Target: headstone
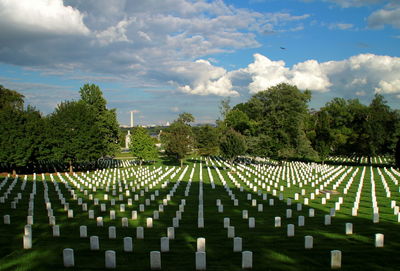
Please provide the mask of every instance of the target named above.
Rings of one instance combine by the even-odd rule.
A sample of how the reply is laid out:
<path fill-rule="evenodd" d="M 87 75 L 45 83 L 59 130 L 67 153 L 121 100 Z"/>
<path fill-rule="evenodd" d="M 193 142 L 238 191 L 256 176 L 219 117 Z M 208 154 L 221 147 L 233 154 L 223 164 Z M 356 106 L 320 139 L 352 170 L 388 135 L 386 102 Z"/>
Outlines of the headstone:
<path fill-rule="evenodd" d="M 116 218 L 116 214 L 115 210 L 110 210 L 110 220 L 115 220 Z"/>
<path fill-rule="evenodd" d="M 298 226 L 304 226 L 305 224 L 305 217 L 303 216 L 299 216 L 298 219 Z"/>
<path fill-rule="evenodd" d="M 331 216 L 329 215 L 325 215 L 324 218 L 324 225 L 331 225 Z"/>
<path fill-rule="evenodd" d="M 291 218 L 292 216 L 292 209 L 286 209 L 286 218 Z"/>
<path fill-rule="evenodd" d="M 28 216 L 27 217 L 27 224 L 32 225 L 33 225 L 33 217 L 34 216 L 30 215 Z"/>
<path fill-rule="evenodd" d="M 31 233 L 30 235 L 26 235 L 26 233 L 23 237 L 23 248 L 26 249 L 31 249 L 32 247 L 32 237 Z"/>
<path fill-rule="evenodd" d="M 99 227 L 103 227 L 103 217 L 97 217 L 96 222 L 97 220 L 97 226 Z"/>
<path fill-rule="evenodd" d="M 105 268 L 110 269 L 115 269 L 116 267 L 116 252 L 112 250 L 109 250 L 105 251 Z"/>
<path fill-rule="evenodd" d="M 204 228 L 204 218 L 203 217 L 199 217 L 198 220 L 198 228 Z"/>
<path fill-rule="evenodd" d="M 10 215 L 4 215 L 3 218 L 4 224 L 9 225 L 10 223 Z"/>
<path fill-rule="evenodd" d="M 233 241 L 233 251 L 236 252 L 241 252 L 242 250 L 242 238 L 240 237 L 235 237 Z"/>
<path fill-rule="evenodd" d="M 341 251 L 339 250 L 332 250 L 331 253 L 331 269 L 339 269 L 341 268 L 341 264 L 342 258 Z"/>
<path fill-rule="evenodd" d="M 346 235 L 350 235 L 353 234 L 353 224 L 351 223 L 346 223 L 345 226 L 345 231 Z"/>
<path fill-rule="evenodd" d="M 161 270 L 161 253 L 158 251 L 151 251 L 150 254 L 150 266 L 151 270 Z"/>
<path fill-rule="evenodd" d="M 228 226 L 227 235 L 228 238 L 234 238 L 235 236 L 235 230 L 234 226 Z"/>
<path fill-rule="evenodd" d="M 305 237 L 305 249 L 312 249 L 313 247 L 313 237 L 308 235 L 306 236 Z"/>
<path fill-rule="evenodd" d="M 116 227 L 114 226 L 109 226 L 108 231 L 109 239 L 116 239 Z"/>
<path fill-rule="evenodd" d="M 124 237 L 123 240 L 124 248 L 124 252 L 131 252 L 133 251 L 133 247 L 132 238 L 130 237 Z"/>
<path fill-rule="evenodd" d="M 87 226 L 83 225 L 81 225 L 80 228 L 80 238 L 86 238 L 87 236 Z"/>
<path fill-rule="evenodd" d="M 173 227 L 178 228 L 179 226 L 179 219 L 175 217 L 173 219 Z"/>
<path fill-rule="evenodd" d="M 136 230 L 136 238 L 139 239 L 144 239 L 144 228 L 142 227 L 137 227 Z"/>
<path fill-rule="evenodd" d="M 75 264 L 74 259 L 74 253 L 73 249 L 69 248 L 65 248 L 63 251 L 63 259 L 64 267 L 74 267 Z"/>
<path fill-rule="evenodd" d="M 293 237 L 294 235 L 294 231 L 295 229 L 294 224 L 288 224 L 287 227 L 287 236 L 289 237 Z"/>
<path fill-rule="evenodd" d="M 376 234 L 375 235 L 375 247 L 379 248 L 384 247 L 384 234 L 378 233 Z"/>
<path fill-rule="evenodd" d="M 250 217 L 249 220 L 249 228 L 255 228 L 255 218 L 254 217 Z"/>
<path fill-rule="evenodd" d="M 174 229 L 176 228 L 172 227 L 168 227 L 167 230 L 167 234 L 168 238 L 172 240 L 175 239 L 175 231 Z"/>
<path fill-rule="evenodd" d="M 301 211 L 302 209 L 302 204 L 301 203 L 297 203 L 297 211 Z"/>
<path fill-rule="evenodd" d="M 275 227 L 281 227 L 281 217 L 275 217 Z"/>
<path fill-rule="evenodd" d="M 197 252 L 205 252 L 206 246 L 206 239 L 202 237 L 198 238 L 197 239 Z"/>
<path fill-rule="evenodd" d="M 248 219 L 248 210 L 243 210 L 242 213 L 242 218 L 244 219 Z"/>
<path fill-rule="evenodd" d="M 99 244 L 99 237 L 97 236 L 91 236 L 90 239 L 90 250 L 98 250 L 100 249 Z"/>
<path fill-rule="evenodd" d="M 128 222 L 128 218 L 127 217 L 123 217 L 121 220 L 122 224 L 122 227 L 128 227 L 129 223 Z"/>
<path fill-rule="evenodd" d="M 263 204 L 258 204 L 258 212 L 263 212 Z"/>
<path fill-rule="evenodd" d="M 89 209 L 88 214 L 89 219 L 94 219 L 94 210 L 90 210 Z"/>
<path fill-rule="evenodd" d="M 52 227 L 53 233 L 53 237 L 59 237 L 60 235 L 60 229 L 59 225 L 53 225 Z"/>
<path fill-rule="evenodd" d="M 315 215 L 315 210 L 312 208 L 310 208 L 309 211 L 309 217 L 314 217 Z"/>
<path fill-rule="evenodd" d="M 228 228 L 230 225 L 230 218 L 229 217 L 225 217 L 223 221 L 224 227 L 224 228 Z"/>
<path fill-rule="evenodd" d="M 243 251 L 242 254 L 242 269 L 252 269 L 253 265 L 253 256 L 251 251 Z"/>
<path fill-rule="evenodd" d="M 195 260 L 196 270 L 206 270 L 206 252 L 201 251 L 197 251 L 195 254 Z"/>
<path fill-rule="evenodd" d="M 131 212 L 131 216 L 132 220 L 137 220 L 137 211 L 135 210 Z"/>
<path fill-rule="evenodd" d="M 169 252 L 169 238 L 167 237 L 161 237 L 161 241 L 160 239 L 161 245 L 161 252 Z"/>

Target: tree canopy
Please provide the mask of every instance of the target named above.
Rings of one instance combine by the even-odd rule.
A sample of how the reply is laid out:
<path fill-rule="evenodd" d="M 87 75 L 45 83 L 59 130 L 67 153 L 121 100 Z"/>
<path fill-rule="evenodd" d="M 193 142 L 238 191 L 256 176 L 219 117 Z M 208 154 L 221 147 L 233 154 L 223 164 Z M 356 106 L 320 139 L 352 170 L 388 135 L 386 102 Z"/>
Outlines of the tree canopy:
<path fill-rule="evenodd" d="M 163 136 L 163 142 L 166 154 L 171 157 L 173 157 L 180 161 L 181 166 L 183 166 L 183 162 L 186 158 L 193 150 L 195 141 L 192 129 L 188 122 L 194 121 L 194 117 L 188 113 L 183 113 L 175 120 L 165 132 Z"/>
<path fill-rule="evenodd" d="M 157 158 L 158 151 L 155 145 L 155 141 L 150 136 L 145 128 L 141 127 L 135 127 L 132 132 L 131 137 L 130 149 L 134 157 L 137 157 L 139 160 L 141 165 L 143 161 L 147 161 L 154 160 Z"/>

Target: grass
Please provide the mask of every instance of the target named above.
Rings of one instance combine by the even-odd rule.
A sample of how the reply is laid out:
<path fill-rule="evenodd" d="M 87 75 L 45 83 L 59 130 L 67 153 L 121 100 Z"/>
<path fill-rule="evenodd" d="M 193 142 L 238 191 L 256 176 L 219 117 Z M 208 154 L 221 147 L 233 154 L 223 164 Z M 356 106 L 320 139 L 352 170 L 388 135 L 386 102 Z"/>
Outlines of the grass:
<path fill-rule="evenodd" d="M 233 240 L 227 237 L 227 230 L 223 228 L 223 218 L 228 216 L 235 229 L 235 235 L 243 238 L 243 250 L 253 251 L 253 270 L 330 270 L 330 251 L 335 249 L 342 250 L 342 270 L 399 270 L 400 258 L 396 256 L 400 248 L 400 226 L 389 202 L 400 198 L 399 188 L 380 167 L 391 193 L 391 198 L 386 197 L 385 188 L 376 168 L 366 167 L 358 217 L 351 216 L 351 210 L 364 167 L 341 166 L 328 166 L 313 170 L 310 165 L 292 162 L 281 166 L 248 165 L 246 170 L 233 172 L 220 161 L 214 160 L 215 168 L 202 161 L 205 229 L 197 229 L 197 216 L 200 173 L 199 161 L 195 158 L 186 162 L 188 168 L 171 200 L 160 215 L 160 219 L 154 221 L 154 228 L 146 228 L 146 218 L 152 216 L 154 211 L 178 181 L 183 171 L 168 161 L 148 166 L 85 173 L 88 178 L 99 180 L 97 192 L 93 192 L 85 187 L 94 197 L 107 204 L 107 213 L 100 212 L 100 205 L 96 205 L 65 176 L 63 178 L 88 205 L 88 210 L 95 210 L 95 216 L 104 216 L 104 227 L 96 227 L 96 221 L 88 218 L 88 214 L 82 210 L 58 176 L 53 176 L 74 214 L 74 218 L 67 218 L 67 214 L 48 175 L 45 180 L 57 223 L 60 227 L 61 237 L 53 237 L 44 202 L 44 183 L 39 175 L 36 182 L 33 234 L 33 249 L 22 250 L 22 237 L 28 211 L 29 195 L 32 191 L 34 183 L 31 179 L 27 181 L 25 189 L 21 191 L 22 178 L 18 180 L 4 204 L 0 204 L 0 215 L 10 214 L 12 225 L 3 225 L 0 220 L 0 270 L 63 270 L 62 249 L 73 248 L 75 253 L 75 270 L 104 270 L 104 252 L 109 249 L 116 250 L 118 270 L 150 270 L 149 253 L 153 250 L 160 250 L 160 238 L 166 235 L 182 199 L 187 201 L 179 228 L 175 228 L 175 240 L 170 240 L 170 252 L 162 254 L 162 270 L 195 270 L 196 238 L 206 237 L 207 270 L 241 270 L 241 253 L 233 253 Z M 332 195 L 325 205 L 321 205 L 321 193 L 307 206 L 303 205 L 301 211 L 297 211 L 296 204 L 300 202 L 324 182 L 329 182 L 324 189 L 331 190 L 333 185 L 346 175 L 336 189 L 340 194 Z M 96 235 L 100 237 L 100 251 L 90 251 L 88 238 L 79 238 L 79 225 L 87 225 L 89 236 Z M 372 223 L 371 168 L 374 176 L 377 201 L 380 211 L 380 223 Z M 130 220 L 131 210 L 137 210 L 156 189 L 161 193 L 139 216 L 137 220 Z M 340 196 L 345 200 L 329 226 L 324 225 L 324 219 Z M 126 194 L 117 192 L 121 186 L 123 191 L 126 185 L 137 190 L 130 195 L 131 199 L 142 190 L 145 194 L 128 207 Z M 116 199 L 116 205 L 112 206 L 104 198 L 105 191 L 104 180 L 110 181 L 110 192 L 115 184 L 116 195 L 109 198 Z M 123 252 L 123 239 L 126 235 L 133 238 L 134 253 Z M 385 247 L 374 248 L 374 236 L 377 232 L 385 234 Z M 255 217 L 256 229 L 249 229 L 248 220 L 242 219 L 242 210 L 248 210 L 250 217 Z M 227 186 L 239 201 L 239 206 L 235 206 L 216 170 L 223 176 Z M 304 238 L 307 234 L 314 237 L 314 249 L 304 250 Z M 255 184 L 269 197 L 266 201 L 250 189 L 249 183 Z M 258 212 L 247 198 L 248 194 L 264 206 L 264 212 Z M 160 167 L 163 173 L 172 168 L 179 173 L 166 175 L 159 183 L 160 174 L 151 175 Z M 108 226 L 117 226 L 117 240 L 108 239 Z M 145 227 L 145 240 L 136 239 L 136 229 L 139 225 Z M 295 224 L 295 237 L 286 237 L 287 224 Z M 345 235 L 345 225 L 348 221 L 353 224 L 354 235 Z M 23 194 L 15 209 L 10 209 L 10 203 L 19 193 Z M 13 179 L 9 179 L 0 190 L 0 197 L 9 189 Z M 305 216 L 305 227 L 297 227 L 297 218 L 300 214 Z M 218 213 L 215 200 L 219 198 L 224 206 L 224 213 Z M 129 217 L 129 228 L 121 228 L 121 217 Z M 282 217 L 282 226 L 278 228 L 273 227 L 276 215 Z M 323 176 L 325 169 L 337 170 L 338 175 Z M 345 196 L 342 192 L 353 174 L 353 182 Z M 184 194 L 194 167 L 193 175 L 188 197 Z M 115 209 L 117 220 L 110 220 L 109 209 Z M 229 174 L 245 189 L 242 193 L 230 178 Z M 294 210 L 292 218 L 285 218 L 287 208 Z M 119 212 L 119 203 L 126 203 L 126 212 Z M 315 217 L 308 217 L 308 208 L 315 208 Z M 207 170 L 208 166 L 216 188 L 211 188 L 211 180 Z M 288 197 L 292 198 L 292 205 L 288 207 L 286 201 Z M 300 194 L 299 201 L 293 200 L 295 192 Z M 271 188 L 262 189 L 261 184 L 266 182 Z M 151 184 L 155 184 L 147 193 L 143 190 Z M 124 194 L 124 201 L 118 201 L 118 194 Z M 278 200 L 279 193 L 283 193 L 284 201 Z M 167 180 L 171 180 L 165 188 L 160 187 Z M 274 205 L 269 207 L 269 199 L 274 199 Z M 75 175 L 71 179 L 82 184 Z M 307 191 L 306 195 L 301 195 L 302 188 Z M 270 169 L 270 174 L 261 172 Z M 279 191 L 280 186 L 284 186 L 284 191 Z M 318 185 L 311 185 L 319 180 Z M 273 189 L 277 190 L 274 197 Z M 392 173 L 396 179 L 400 178 Z"/>

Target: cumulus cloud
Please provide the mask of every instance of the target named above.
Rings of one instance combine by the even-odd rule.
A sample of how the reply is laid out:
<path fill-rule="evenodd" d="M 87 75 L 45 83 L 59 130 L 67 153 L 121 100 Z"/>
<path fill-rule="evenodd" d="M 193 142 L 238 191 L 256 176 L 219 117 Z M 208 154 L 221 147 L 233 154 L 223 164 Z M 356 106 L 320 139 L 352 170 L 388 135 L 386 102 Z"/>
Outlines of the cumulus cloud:
<path fill-rule="evenodd" d="M 108 27 L 106 30 L 100 31 L 96 33 L 96 37 L 99 43 L 104 46 L 114 42 L 131 42 L 127 36 L 126 37 L 127 27 L 135 20 L 133 19 L 124 19 L 117 23 L 117 25 Z"/>
<path fill-rule="evenodd" d="M 226 70 L 220 67 L 213 66 L 209 61 L 200 59 L 192 63 L 187 64 L 184 66 L 179 66 L 173 69 L 181 78 L 181 82 L 186 80 L 190 84 L 179 85 L 179 89 L 184 92 L 190 94 L 203 95 L 207 95 L 211 94 L 221 96 L 237 96 L 240 94 L 238 92 L 232 89 L 232 83 Z"/>
<path fill-rule="evenodd" d="M 284 61 L 274 61 L 260 54 L 255 54 L 253 63 L 249 64 L 246 68 L 230 72 L 230 78 L 234 83 L 238 77 L 246 77 L 250 79 L 248 86 L 249 92 L 253 94 L 280 83 L 287 83 L 296 85 L 300 89 L 307 89 L 317 92 L 326 92 L 331 91 L 340 96 L 349 96 L 354 95 L 361 96 L 372 95 L 373 93 L 394 94 L 400 93 L 400 80 L 397 78 L 400 73 L 400 58 L 396 57 L 375 55 L 373 54 L 360 54 L 341 61 L 331 61 L 319 63 L 315 60 L 309 60 L 296 64 L 291 67 L 287 67 Z"/>
<path fill-rule="evenodd" d="M 393 5 L 389 5 L 384 8 L 376 11 L 371 14 L 368 18 L 368 27 L 377 29 L 382 28 L 386 25 L 391 25 L 396 28 L 400 28 L 400 6 Z"/>
<path fill-rule="evenodd" d="M 286 67 L 284 61 L 274 61 L 260 54 L 255 54 L 253 63 L 249 64 L 247 68 L 240 70 L 241 74 L 246 74 L 250 76 L 252 81 L 249 85 L 249 89 L 250 93 L 256 93 L 263 90 L 280 83 L 287 83 L 296 85 L 301 89 L 308 89 L 321 92 L 329 91 L 328 90 L 331 84 L 321 65 L 315 60 L 310 60 L 294 65 L 292 68 Z"/>
<path fill-rule="evenodd" d="M 4 32 L 17 34 L 38 33 L 47 34 L 68 35 L 72 34 L 77 35 L 87 35 L 90 31 L 83 22 L 83 14 L 78 10 L 70 6 L 65 6 L 62 0 L 38 0 L 34 1 L 28 0 L 20 0 L 16 1 L 8 0 L 0 0 L 0 35 L 4 34 Z"/>

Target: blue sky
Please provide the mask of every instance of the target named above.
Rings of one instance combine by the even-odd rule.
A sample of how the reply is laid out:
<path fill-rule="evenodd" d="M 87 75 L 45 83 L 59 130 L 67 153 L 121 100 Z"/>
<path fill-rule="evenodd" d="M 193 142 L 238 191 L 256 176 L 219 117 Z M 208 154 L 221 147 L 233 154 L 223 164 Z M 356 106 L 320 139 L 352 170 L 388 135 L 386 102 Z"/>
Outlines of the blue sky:
<path fill-rule="evenodd" d="M 218 104 L 226 97 L 231 97 L 232 105 L 245 101 L 254 94 L 276 84 L 284 82 L 297 85 L 301 89 L 309 89 L 314 94 L 309 107 L 319 108 L 334 97 L 357 98 L 368 104 L 376 92 L 384 95 L 390 106 L 400 108 L 400 2 L 396 0 L 241 0 L 230 1 L 148 0 L 22 0 L 14 1 L 0 0 L 0 85 L 23 92 L 27 103 L 35 106 L 45 114 L 50 114 L 61 101 L 79 98 L 78 93 L 80 87 L 87 82 L 100 85 L 110 108 L 117 108 L 119 123 L 129 125 L 129 111 L 136 110 L 135 121 L 139 124 L 162 124 L 175 119 L 180 112 L 191 112 L 199 123 L 213 123 L 219 116 Z"/>

